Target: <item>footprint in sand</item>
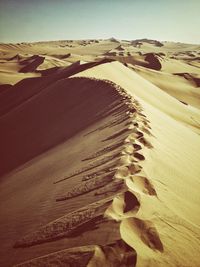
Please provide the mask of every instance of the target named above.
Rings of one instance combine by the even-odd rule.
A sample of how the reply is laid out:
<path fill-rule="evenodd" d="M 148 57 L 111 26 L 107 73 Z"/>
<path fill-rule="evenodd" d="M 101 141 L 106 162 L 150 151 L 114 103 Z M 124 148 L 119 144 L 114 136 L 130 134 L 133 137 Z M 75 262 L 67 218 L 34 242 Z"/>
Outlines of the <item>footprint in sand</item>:
<path fill-rule="evenodd" d="M 146 177 L 142 176 L 133 175 L 129 177 L 130 178 L 126 180 L 127 186 L 133 190 L 134 191 L 139 192 L 137 193 L 142 193 L 147 194 L 151 196 L 157 196 L 157 194 L 155 190 L 153 185 L 151 183 Z"/>
<path fill-rule="evenodd" d="M 163 252 L 164 248 L 159 236 L 159 235 L 153 223 L 149 221 L 136 218 L 127 218 L 122 221 L 121 229 L 123 231 L 125 229 L 129 231 L 129 232 L 132 236 L 133 240 L 135 239 L 137 242 L 138 243 L 140 241 L 151 249 L 154 250 L 158 251 Z"/>

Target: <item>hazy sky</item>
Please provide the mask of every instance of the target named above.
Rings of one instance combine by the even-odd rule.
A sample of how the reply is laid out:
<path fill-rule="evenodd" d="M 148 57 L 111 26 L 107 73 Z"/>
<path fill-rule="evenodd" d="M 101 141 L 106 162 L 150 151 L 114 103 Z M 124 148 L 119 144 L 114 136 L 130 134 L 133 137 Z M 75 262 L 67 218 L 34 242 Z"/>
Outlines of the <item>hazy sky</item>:
<path fill-rule="evenodd" d="M 0 42 L 19 42 L 28 41 L 51 40 L 72 39 L 107 38 L 113 37 L 121 39 L 128 39 L 149 38 L 161 40 L 176 41 L 191 43 L 200 43 L 200 0 L 72 0 L 0 0 Z"/>

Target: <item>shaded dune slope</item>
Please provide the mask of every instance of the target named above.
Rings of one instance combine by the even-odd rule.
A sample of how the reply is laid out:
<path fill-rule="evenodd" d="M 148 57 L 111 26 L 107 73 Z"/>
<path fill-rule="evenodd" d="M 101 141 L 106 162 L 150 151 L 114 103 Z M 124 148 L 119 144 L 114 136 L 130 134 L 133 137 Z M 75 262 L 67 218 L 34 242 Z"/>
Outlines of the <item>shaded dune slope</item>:
<path fill-rule="evenodd" d="M 160 62 L 159 58 L 156 54 L 152 53 L 149 53 L 145 54 L 145 61 L 146 61 L 150 64 L 146 67 L 157 70 L 161 70 L 162 66 Z"/>
<path fill-rule="evenodd" d="M 75 78 L 71 79 L 65 79 L 57 82 L 53 85 L 46 88 L 39 94 L 34 95 L 31 99 L 25 101 L 15 109 L 0 118 L 0 125 L 1 139 L 0 143 L 2 154 L 1 160 L 2 164 L 0 174 L 10 171 L 53 146 L 69 138 L 77 132 L 104 116 L 103 108 L 116 98 L 110 91 L 109 93 L 109 86 L 102 92 L 98 92 L 102 86 L 101 82 L 91 81 L 85 78 Z M 95 102 L 97 93 L 100 101 Z M 83 112 L 80 113 L 80 107 Z M 77 89 L 79 92 L 77 95 Z M 70 122 L 70 128 L 68 125 Z M 88 104 L 90 108 L 88 109 Z"/>
<path fill-rule="evenodd" d="M 195 84 L 197 86 L 195 87 L 200 87 L 200 78 L 198 77 L 194 77 L 196 76 L 189 73 L 178 73 L 176 74 L 175 72 L 175 75 L 178 75 L 185 78 L 187 80 Z"/>
<path fill-rule="evenodd" d="M 21 68 L 19 72 L 25 73 L 30 72 L 34 72 L 40 64 L 41 65 L 44 61 L 45 59 L 46 58 L 41 56 L 35 55 L 31 57 L 22 61 L 20 61 L 20 65 L 25 65 L 25 66 Z"/>

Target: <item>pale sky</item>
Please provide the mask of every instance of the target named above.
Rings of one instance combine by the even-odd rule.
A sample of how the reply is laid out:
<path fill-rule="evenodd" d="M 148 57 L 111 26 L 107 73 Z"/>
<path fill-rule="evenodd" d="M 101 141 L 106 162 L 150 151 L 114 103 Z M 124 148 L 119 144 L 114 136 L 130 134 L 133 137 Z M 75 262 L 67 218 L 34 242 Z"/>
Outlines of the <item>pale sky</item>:
<path fill-rule="evenodd" d="M 23 42 L 53 40 L 82 39 L 108 38 L 113 37 L 123 39 L 132 40 L 142 38 L 156 39 L 163 41 L 175 41 L 200 44 L 200 0 L 72 0 L 0 0 L 0 42 Z"/>

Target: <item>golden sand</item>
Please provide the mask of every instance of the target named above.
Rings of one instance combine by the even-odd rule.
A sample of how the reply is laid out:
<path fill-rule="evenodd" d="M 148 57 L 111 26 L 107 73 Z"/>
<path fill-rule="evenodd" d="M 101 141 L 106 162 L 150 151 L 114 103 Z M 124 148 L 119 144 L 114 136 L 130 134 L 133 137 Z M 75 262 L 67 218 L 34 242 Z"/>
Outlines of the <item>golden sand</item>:
<path fill-rule="evenodd" d="M 0 187 L 0 234 L 1 238 L 0 259 L 0 266 L 24 266 L 131 267 L 159 266 L 198 267 L 200 260 L 200 218 L 199 214 L 200 198 L 200 93 L 199 88 L 200 84 L 199 57 L 200 46 L 143 40 L 140 44 L 135 42 L 111 39 L 107 40 L 89 40 L 46 42 L 15 44 L 0 44 L 0 146 L 1 150 Z"/>

